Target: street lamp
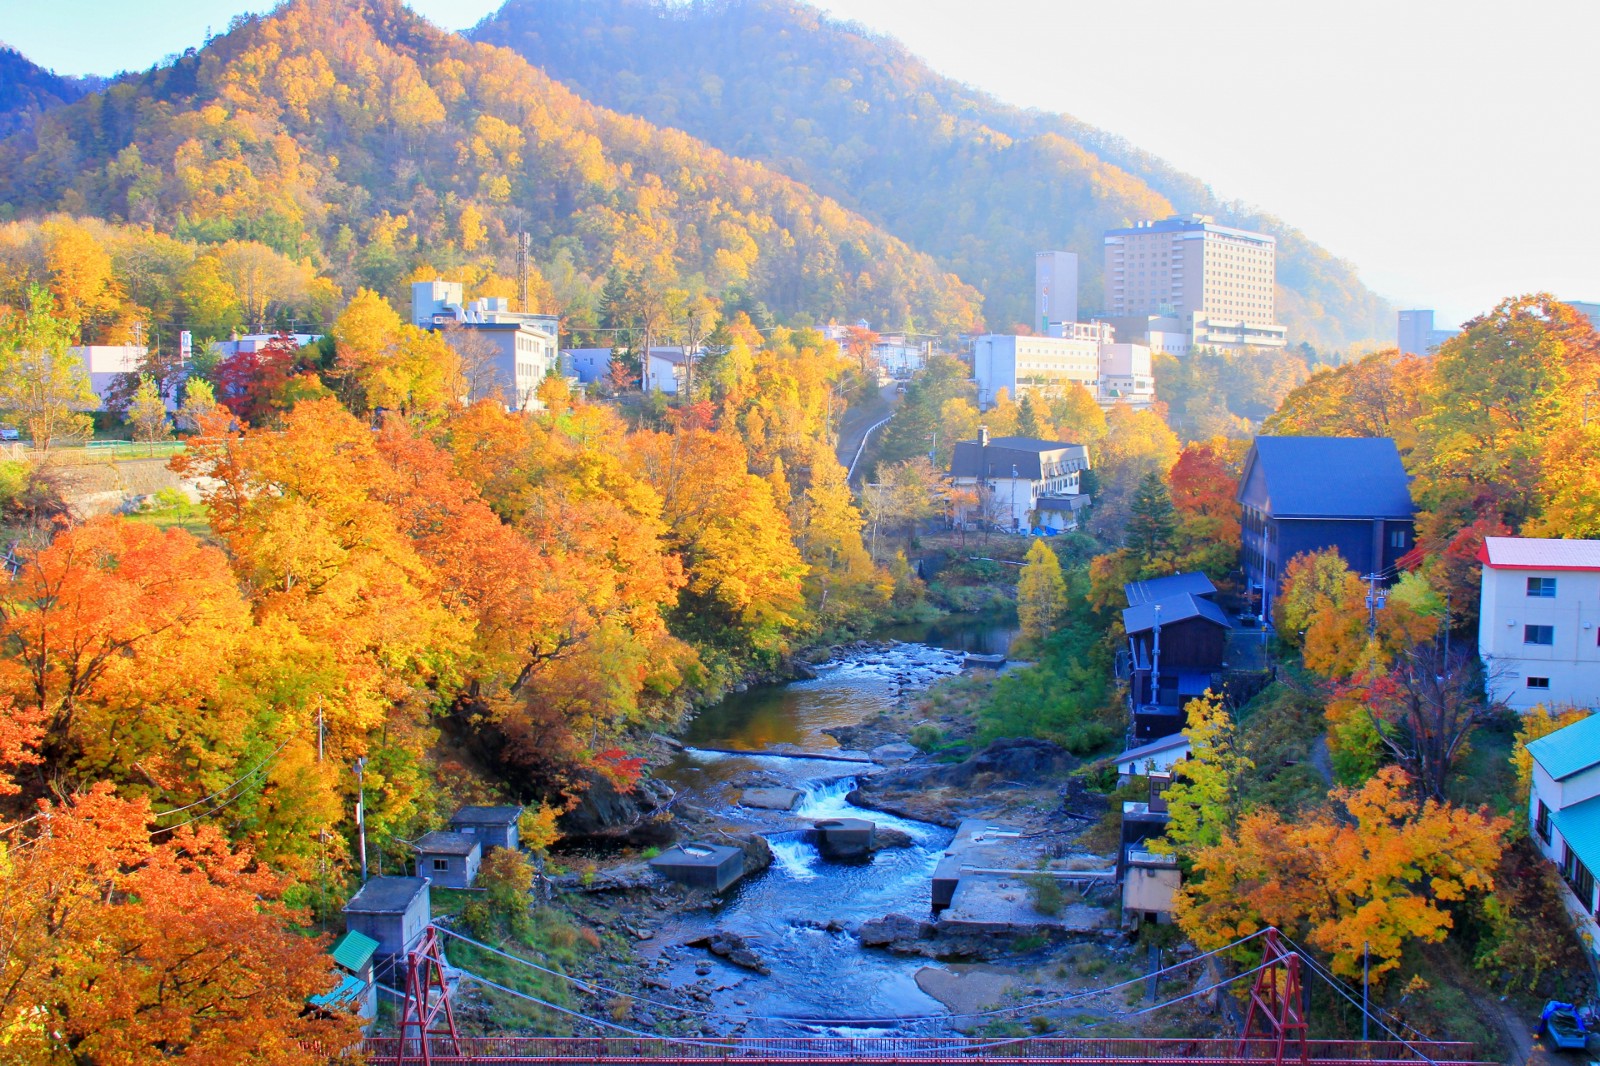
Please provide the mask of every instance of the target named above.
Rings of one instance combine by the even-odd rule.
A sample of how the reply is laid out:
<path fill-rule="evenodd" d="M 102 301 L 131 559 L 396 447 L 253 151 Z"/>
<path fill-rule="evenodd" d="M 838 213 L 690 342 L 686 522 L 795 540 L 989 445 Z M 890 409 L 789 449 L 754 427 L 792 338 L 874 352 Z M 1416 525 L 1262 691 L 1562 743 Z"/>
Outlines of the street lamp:
<path fill-rule="evenodd" d="M 366 757 L 360 757 L 355 760 L 354 772 L 358 779 L 358 803 L 356 809 L 356 817 L 358 828 L 360 864 L 362 884 L 366 884 L 368 873 L 365 833 L 364 790 L 364 768 L 367 761 Z"/>

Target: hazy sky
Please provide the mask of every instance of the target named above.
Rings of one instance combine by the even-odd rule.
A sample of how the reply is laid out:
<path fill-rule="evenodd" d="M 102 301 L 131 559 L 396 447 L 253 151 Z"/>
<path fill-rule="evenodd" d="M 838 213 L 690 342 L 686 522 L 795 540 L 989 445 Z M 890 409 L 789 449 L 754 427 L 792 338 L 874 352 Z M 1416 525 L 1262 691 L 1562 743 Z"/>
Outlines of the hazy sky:
<path fill-rule="evenodd" d="M 1015 104 L 1071 113 L 1161 156 L 1212 185 L 1223 198 L 1244 200 L 1285 218 L 1334 254 L 1353 261 L 1371 287 L 1404 306 L 1435 306 L 1446 325 L 1487 309 L 1503 295 L 1545 289 L 1569 299 L 1600 300 L 1600 66 L 1593 54 L 1600 32 L 1600 3 L 1595 0 L 1344 0 L 1316 3 L 1259 0 L 824 0 L 823 8 L 898 38 L 938 69 Z M 224 28 L 235 11 L 267 5 L 238 0 L 0 0 L 0 38 L 63 74 L 143 68 Z M 470 25 L 497 6 L 496 0 L 416 0 L 413 7 L 450 29 Z"/>

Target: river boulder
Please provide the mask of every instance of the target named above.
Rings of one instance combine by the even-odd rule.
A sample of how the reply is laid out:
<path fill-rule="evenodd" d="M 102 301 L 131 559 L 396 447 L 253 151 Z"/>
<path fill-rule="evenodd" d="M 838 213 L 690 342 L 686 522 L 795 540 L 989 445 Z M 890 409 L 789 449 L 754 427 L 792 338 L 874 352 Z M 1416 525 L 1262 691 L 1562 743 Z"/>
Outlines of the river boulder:
<path fill-rule="evenodd" d="M 562 815 L 558 821 L 559 830 L 565 838 L 601 837 L 631 843 L 658 843 L 672 839 L 671 823 L 659 818 L 675 795 L 671 787 L 651 777 L 643 777 L 630 791 L 622 792 L 604 775 L 592 773 L 586 775 L 587 786 L 574 809 Z"/>

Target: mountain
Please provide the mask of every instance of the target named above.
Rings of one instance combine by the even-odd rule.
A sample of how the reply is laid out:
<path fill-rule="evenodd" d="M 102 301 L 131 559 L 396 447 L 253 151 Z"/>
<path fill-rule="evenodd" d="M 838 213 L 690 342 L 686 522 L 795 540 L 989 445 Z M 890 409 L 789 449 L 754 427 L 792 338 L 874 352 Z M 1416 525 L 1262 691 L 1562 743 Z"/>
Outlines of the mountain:
<path fill-rule="evenodd" d="M 40 114 L 74 101 L 103 84 L 96 78 L 60 76 L 35 64 L 13 48 L 0 45 L 0 138 L 30 127 Z"/>
<path fill-rule="evenodd" d="M 783 313 L 859 317 L 947 333 L 975 323 L 978 294 L 932 260 L 837 203 L 759 163 L 740 160 L 682 133 L 596 107 L 514 54 L 440 30 L 393 0 L 292 0 L 269 15 L 236 18 L 229 33 L 161 68 L 122 77 L 102 92 L 41 114 L 31 126 L 0 143 L 0 201 L 24 216 L 59 211 L 142 224 L 202 243 L 252 239 L 312 263 L 346 290 L 363 284 L 401 300 L 412 274 L 460 276 L 480 291 L 508 285 L 518 228 L 530 233 L 543 303 L 593 320 L 627 290 L 653 302 L 676 287 Z"/>
<path fill-rule="evenodd" d="M 1051 247 L 1077 251 L 1081 256 L 1083 308 L 1100 304 L 1102 230 L 1178 211 L 1214 214 L 1221 221 L 1264 230 L 1278 236 L 1279 315 L 1296 339 L 1335 349 L 1392 332 L 1390 307 L 1361 283 L 1353 269 L 1280 220 L 1219 200 L 1204 184 L 1120 139 L 1067 116 L 1017 109 L 937 73 L 893 40 L 829 18 L 797 0 L 512 0 L 472 31 L 473 39 L 508 46 L 591 100 L 665 126 L 677 127 L 734 155 L 761 160 L 876 222 L 981 289 L 990 327 L 1001 328 L 1031 320 L 1033 252 Z"/>

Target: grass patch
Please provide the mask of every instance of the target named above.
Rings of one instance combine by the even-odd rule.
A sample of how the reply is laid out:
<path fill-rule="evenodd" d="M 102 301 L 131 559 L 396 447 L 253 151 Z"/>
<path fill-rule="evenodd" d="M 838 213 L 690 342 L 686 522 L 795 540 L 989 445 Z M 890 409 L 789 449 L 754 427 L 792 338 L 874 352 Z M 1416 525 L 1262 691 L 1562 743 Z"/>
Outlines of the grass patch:
<path fill-rule="evenodd" d="M 129 513 L 127 517 L 132 520 L 154 525 L 161 529 L 180 528 L 201 540 L 215 541 L 209 522 L 209 508 L 202 504 L 192 503 L 175 490 L 163 490 L 158 499 L 172 492 L 179 500 L 165 499 L 157 506 Z"/>

